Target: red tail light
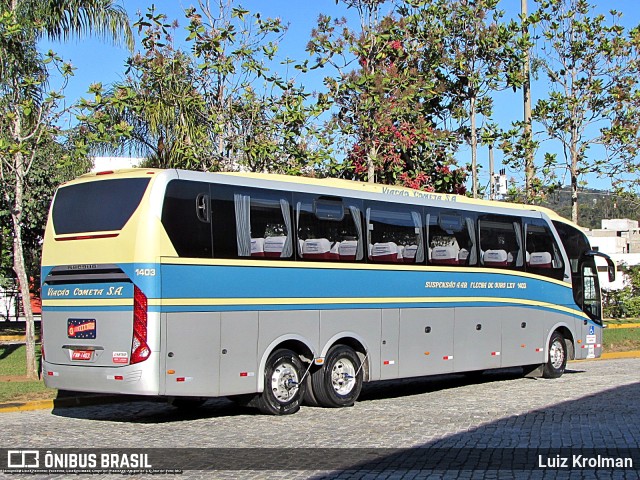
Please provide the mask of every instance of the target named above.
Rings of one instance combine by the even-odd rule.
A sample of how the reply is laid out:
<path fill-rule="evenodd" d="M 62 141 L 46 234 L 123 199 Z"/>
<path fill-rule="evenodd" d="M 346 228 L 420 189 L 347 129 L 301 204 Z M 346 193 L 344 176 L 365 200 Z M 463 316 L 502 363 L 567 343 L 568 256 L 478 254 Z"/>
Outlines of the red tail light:
<path fill-rule="evenodd" d="M 147 341 L 147 298 L 144 294 L 138 287 L 134 285 L 133 334 L 130 364 L 138 363 L 147 359 L 151 353 Z"/>

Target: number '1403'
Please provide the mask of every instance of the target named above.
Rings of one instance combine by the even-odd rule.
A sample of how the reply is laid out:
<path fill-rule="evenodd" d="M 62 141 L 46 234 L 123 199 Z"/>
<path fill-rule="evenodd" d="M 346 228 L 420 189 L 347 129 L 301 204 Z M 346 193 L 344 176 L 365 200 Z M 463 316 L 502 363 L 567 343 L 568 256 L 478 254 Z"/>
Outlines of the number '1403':
<path fill-rule="evenodd" d="M 156 276 L 156 270 L 152 268 L 144 269 L 140 268 L 142 269 L 136 269 L 134 273 L 138 276 Z"/>

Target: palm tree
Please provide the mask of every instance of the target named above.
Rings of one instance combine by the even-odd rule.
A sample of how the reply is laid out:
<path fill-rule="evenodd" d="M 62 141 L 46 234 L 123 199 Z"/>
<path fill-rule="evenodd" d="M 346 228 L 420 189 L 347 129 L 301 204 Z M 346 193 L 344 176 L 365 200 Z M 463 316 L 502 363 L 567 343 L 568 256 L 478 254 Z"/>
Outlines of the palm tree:
<path fill-rule="evenodd" d="M 132 50 L 134 45 L 133 36 L 126 11 L 112 0 L 0 0 L 0 105 L 6 114 L 0 121 L 0 144 L 11 146 L 0 150 L 0 172 L 5 198 L 11 206 L 13 242 L 13 268 L 18 280 L 26 321 L 27 376 L 34 379 L 38 376 L 35 350 L 34 321 L 30 303 L 29 284 L 25 266 L 24 247 L 22 241 L 22 228 L 24 217 L 24 199 L 28 176 L 39 144 L 51 130 L 49 110 L 55 104 L 45 91 L 49 73 L 46 62 L 37 51 L 37 42 L 44 38 L 63 41 L 93 35 L 112 40 L 115 44 L 125 44 Z"/>

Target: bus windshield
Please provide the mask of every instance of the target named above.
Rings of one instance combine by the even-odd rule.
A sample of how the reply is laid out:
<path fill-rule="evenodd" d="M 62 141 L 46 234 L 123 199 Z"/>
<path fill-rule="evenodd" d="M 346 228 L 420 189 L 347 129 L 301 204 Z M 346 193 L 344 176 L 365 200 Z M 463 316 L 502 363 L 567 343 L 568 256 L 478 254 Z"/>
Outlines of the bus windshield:
<path fill-rule="evenodd" d="M 569 225 L 559 222 L 554 223 L 567 254 L 571 266 L 572 284 L 573 292 L 575 301 L 590 318 L 598 323 L 601 323 L 601 303 L 600 288 L 598 280 L 597 268 L 593 256 L 588 256 L 587 253 L 592 251 L 585 233 Z"/>
<path fill-rule="evenodd" d="M 60 188 L 56 195 L 52 211 L 53 226 L 56 234 L 68 234 L 92 232 L 121 230 L 138 206 L 149 183 L 150 178 L 126 178 L 76 184 Z"/>

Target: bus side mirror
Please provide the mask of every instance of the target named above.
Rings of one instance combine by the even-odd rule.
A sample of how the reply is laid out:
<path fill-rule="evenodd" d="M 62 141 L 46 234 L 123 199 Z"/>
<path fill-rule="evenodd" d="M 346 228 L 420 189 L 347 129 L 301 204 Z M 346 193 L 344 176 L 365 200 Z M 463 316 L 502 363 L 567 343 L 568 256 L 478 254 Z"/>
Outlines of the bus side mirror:
<path fill-rule="evenodd" d="M 584 253 L 584 256 L 593 257 L 600 257 L 605 259 L 607 263 L 607 267 L 608 277 L 609 282 L 614 282 L 616 277 L 616 266 L 613 260 L 607 255 L 601 252 L 591 250 Z"/>

